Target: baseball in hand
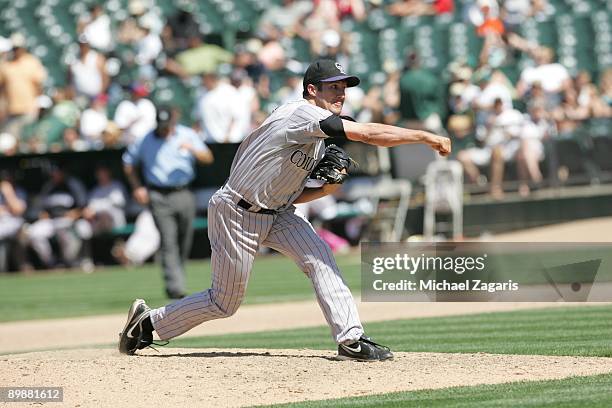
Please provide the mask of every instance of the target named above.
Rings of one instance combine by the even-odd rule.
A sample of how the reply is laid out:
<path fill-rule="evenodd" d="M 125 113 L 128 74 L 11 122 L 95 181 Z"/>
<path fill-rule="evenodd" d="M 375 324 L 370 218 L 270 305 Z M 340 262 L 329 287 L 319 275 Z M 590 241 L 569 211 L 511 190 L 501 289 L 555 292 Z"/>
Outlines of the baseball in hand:
<path fill-rule="evenodd" d="M 434 135 L 430 140 L 429 144 L 431 148 L 435 150 L 442 156 L 448 156 L 451 151 L 451 141 L 449 138 L 442 136 Z"/>

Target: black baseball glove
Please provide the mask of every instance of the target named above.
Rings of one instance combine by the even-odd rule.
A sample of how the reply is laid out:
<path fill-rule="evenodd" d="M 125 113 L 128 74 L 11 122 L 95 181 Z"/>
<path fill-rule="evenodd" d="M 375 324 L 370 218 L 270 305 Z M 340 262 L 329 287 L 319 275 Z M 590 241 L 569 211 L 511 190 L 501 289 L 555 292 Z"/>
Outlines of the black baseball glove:
<path fill-rule="evenodd" d="M 310 178 L 324 181 L 329 184 L 340 184 L 344 182 L 349 175 L 341 172 L 345 169 L 347 174 L 349 169 L 349 168 L 356 165 L 356 162 L 341 148 L 333 144 L 326 147 L 324 156 L 311 173 Z"/>

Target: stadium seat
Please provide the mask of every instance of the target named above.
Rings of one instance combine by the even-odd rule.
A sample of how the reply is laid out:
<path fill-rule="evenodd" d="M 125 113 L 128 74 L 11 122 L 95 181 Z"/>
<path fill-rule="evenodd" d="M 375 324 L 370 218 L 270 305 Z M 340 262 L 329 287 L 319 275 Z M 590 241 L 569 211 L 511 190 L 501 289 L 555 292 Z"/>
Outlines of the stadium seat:
<path fill-rule="evenodd" d="M 449 28 L 449 42 L 448 46 L 449 54 L 450 61 L 463 60 L 467 61 L 469 54 L 469 40 L 467 31 L 472 28 L 463 23 L 458 22 L 452 24 Z"/>
<path fill-rule="evenodd" d="M 437 232 L 441 232 L 436 221 L 436 213 L 450 213 L 452 217 L 452 235 L 454 239 L 461 239 L 463 235 L 463 167 L 458 161 L 450 160 L 437 160 L 429 164 L 424 178 L 426 199 L 424 211 L 424 220 L 423 233 L 425 240 L 433 240 Z M 450 232 L 449 228 L 442 232 Z"/>
<path fill-rule="evenodd" d="M 549 178 L 556 180 L 560 169 L 567 169 L 568 176 L 567 180 L 559 180 L 568 184 L 578 184 L 587 183 L 598 178 L 598 174 L 593 157 L 593 147 L 592 142 L 585 128 L 581 128 L 572 134 L 568 134 L 553 140 L 545 144 L 546 148 L 546 156 L 551 158 L 551 165 Z"/>
<path fill-rule="evenodd" d="M 594 153 L 594 161 L 601 173 L 606 173 L 603 178 L 610 180 L 610 175 L 612 175 L 612 160 L 610 160 L 612 153 L 612 137 L 599 137 L 593 139 Z"/>

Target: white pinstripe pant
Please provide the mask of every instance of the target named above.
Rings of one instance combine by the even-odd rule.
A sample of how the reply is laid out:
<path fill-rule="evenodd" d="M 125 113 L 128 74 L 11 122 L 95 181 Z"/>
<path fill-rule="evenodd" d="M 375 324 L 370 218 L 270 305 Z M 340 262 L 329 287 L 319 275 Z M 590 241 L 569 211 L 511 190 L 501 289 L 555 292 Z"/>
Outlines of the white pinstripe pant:
<path fill-rule="evenodd" d="M 354 300 L 339 270 L 329 247 L 316 233 L 309 222 L 302 216 L 295 213 L 293 208 L 270 215 L 249 212 L 234 204 L 237 198 L 222 190 L 212 197 L 209 206 L 209 236 L 212 248 L 211 266 L 212 270 L 212 285 L 210 289 L 189 296 L 169 305 L 151 311 L 151 319 L 156 332 L 162 340 L 173 338 L 206 321 L 230 316 L 235 313 L 244 298 L 253 262 L 260 245 L 268 246 L 292 258 L 311 280 L 318 302 L 331 329 L 334 340 L 338 343 L 350 343 L 356 340 L 364 333 Z"/>

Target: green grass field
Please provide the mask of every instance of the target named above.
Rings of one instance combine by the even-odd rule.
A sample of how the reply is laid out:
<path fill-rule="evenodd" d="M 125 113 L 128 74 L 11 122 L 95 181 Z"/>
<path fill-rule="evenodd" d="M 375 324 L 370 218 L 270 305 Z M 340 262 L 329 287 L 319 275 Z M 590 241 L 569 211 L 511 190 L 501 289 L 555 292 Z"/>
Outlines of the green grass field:
<path fill-rule="evenodd" d="M 67 317 L 113 313 L 124 313 L 127 305 L 136 297 L 144 298 L 152 306 L 166 304 L 160 266 L 155 264 L 149 264 L 136 268 L 110 267 L 88 274 L 77 271 L 42 273 L 27 276 L 15 275 L 0 275 L 0 321 L 9 321 Z M 310 282 L 306 277 L 293 263 L 283 256 L 265 256 L 256 259 L 245 301 L 246 304 L 279 302 L 311 299 L 314 295 Z M 206 289 L 210 284 L 210 263 L 205 261 L 187 263 L 187 279 L 188 291 L 192 293 Z M 353 291 L 358 292 L 360 287 L 360 268 L 358 255 L 337 257 L 337 261 Z"/>
<path fill-rule="evenodd" d="M 379 408 L 404 407 L 429 407 L 460 408 L 470 407 L 487 408 L 510 407 L 534 407 L 567 408 L 574 407 L 609 408 L 612 404 L 612 374 L 606 374 L 597 376 L 577 377 L 560 380 L 510 383 L 511 384 L 486 385 L 466 387 L 455 387 L 443 389 L 393 393 L 363 397 L 313 401 L 289 404 L 276 405 L 272 407 L 310 408 L 321 407 L 375 407 Z"/>
<path fill-rule="evenodd" d="M 415 352 L 453 352 L 468 353 L 481 352 L 511 354 L 590 356 L 612 357 L 612 325 L 610 321 L 612 306 L 594 306 L 590 307 L 558 308 L 444 317 L 374 322 L 365 325 L 366 331 L 377 340 L 396 351 Z M 172 347 L 183 347 L 290 348 L 333 349 L 328 327 L 322 327 L 258 333 L 200 337 L 172 340 Z"/>

